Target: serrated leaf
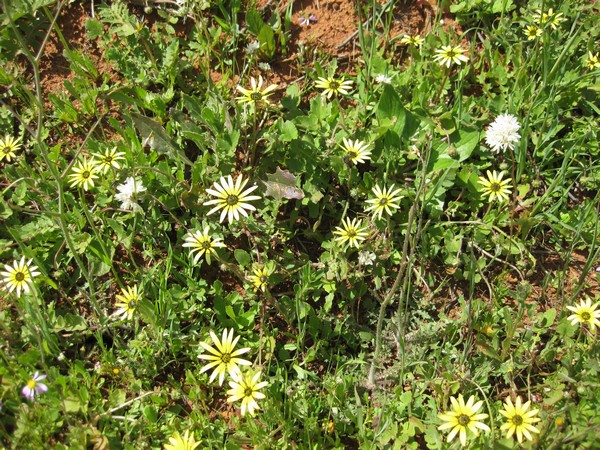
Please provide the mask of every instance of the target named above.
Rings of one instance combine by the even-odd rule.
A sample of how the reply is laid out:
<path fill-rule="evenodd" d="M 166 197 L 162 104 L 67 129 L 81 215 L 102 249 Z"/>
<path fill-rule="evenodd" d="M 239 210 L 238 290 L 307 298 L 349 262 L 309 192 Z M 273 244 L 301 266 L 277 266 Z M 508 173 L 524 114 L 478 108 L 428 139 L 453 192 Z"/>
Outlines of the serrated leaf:
<path fill-rule="evenodd" d="M 267 175 L 267 181 L 260 180 L 259 184 L 263 186 L 264 192 L 265 195 L 270 196 L 278 200 L 285 198 L 288 199 L 304 199 L 304 193 L 301 188 L 296 187 L 296 176 L 287 170 L 282 170 L 278 167 L 275 172 L 275 173 Z"/>
<path fill-rule="evenodd" d="M 26 224 L 19 230 L 20 238 L 23 240 L 28 240 L 46 233 L 54 232 L 59 230 L 59 228 L 50 217 L 44 216 L 40 216 L 38 219 L 33 221 Z"/>
<path fill-rule="evenodd" d="M 103 25 L 101 21 L 94 19 L 88 18 L 85 23 L 85 27 L 87 31 L 87 35 L 88 39 L 93 40 L 102 37 L 105 33 Z"/>
<path fill-rule="evenodd" d="M 279 122 L 280 139 L 284 142 L 290 142 L 293 140 L 298 138 L 298 131 L 296 127 L 293 122 L 289 121 Z"/>
<path fill-rule="evenodd" d="M 246 22 L 249 32 L 257 36 L 261 31 L 262 28 L 265 24 L 261 17 L 259 13 L 256 9 L 249 9 L 246 14 Z"/>

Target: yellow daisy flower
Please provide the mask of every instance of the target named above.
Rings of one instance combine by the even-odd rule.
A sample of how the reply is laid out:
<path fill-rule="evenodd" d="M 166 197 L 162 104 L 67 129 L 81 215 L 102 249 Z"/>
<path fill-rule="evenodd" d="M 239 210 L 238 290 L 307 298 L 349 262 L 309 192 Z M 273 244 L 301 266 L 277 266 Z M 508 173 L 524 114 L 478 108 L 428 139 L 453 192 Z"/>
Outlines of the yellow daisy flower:
<path fill-rule="evenodd" d="M 527 40 L 534 40 L 538 38 L 538 37 L 542 35 L 542 29 L 539 27 L 535 25 L 530 25 L 526 27 L 524 31 L 527 38 Z"/>
<path fill-rule="evenodd" d="M 438 61 L 440 65 L 445 65 L 448 69 L 452 63 L 459 65 L 463 62 L 468 62 L 468 57 L 464 55 L 465 51 L 461 46 L 443 46 L 435 51 L 436 55 L 434 56 L 434 60 Z"/>
<path fill-rule="evenodd" d="M 511 193 L 510 179 L 502 180 L 505 172 L 487 171 L 487 178 L 483 176 L 479 177 L 479 183 L 483 186 L 481 190 L 482 195 L 488 197 L 490 202 L 497 200 L 498 202 L 508 201 Z"/>
<path fill-rule="evenodd" d="M 590 51 L 589 50 L 587 59 L 585 62 L 585 66 L 590 69 L 600 68 L 600 60 L 597 54 L 595 54 Z M 1 160 L 1 156 L 0 154 L 0 158 Z"/>
<path fill-rule="evenodd" d="M 238 365 L 244 365 L 248 366 L 252 363 L 238 356 L 250 351 L 250 348 L 242 348 L 234 351 L 235 346 L 241 336 L 233 337 L 234 330 L 223 329 L 221 341 L 211 329 L 210 335 L 215 347 L 210 346 L 204 342 L 199 343 L 209 354 L 200 354 L 198 358 L 211 361 L 200 369 L 200 374 L 214 368 L 208 382 L 212 382 L 219 374 L 219 385 L 222 385 L 226 371 L 232 378 L 241 371 Z"/>
<path fill-rule="evenodd" d="M 416 47 L 418 47 L 423 44 L 424 40 L 421 36 L 417 35 L 413 36 L 408 35 L 404 35 L 401 39 L 399 43 L 407 45 L 412 45 Z"/>
<path fill-rule="evenodd" d="M 344 95 L 348 95 L 352 86 L 353 82 L 352 80 L 345 80 L 342 78 L 336 79 L 332 77 L 319 77 L 315 83 L 315 87 L 323 89 L 322 95 L 325 95 L 329 100 L 333 95 L 337 96 L 340 94 Z"/>
<path fill-rule="evenodd" d="M 476 414 L 483 404 L 483 401 L 475 402 L 475 397 L 471 396 L 465 405 L 463 395 L 459 393 L 458 400 L 451 396 L 452 410 L 438 415 L 438 416 L 444 423 L 438 427 L 438 430 L 451 430 L 446 441 L 451 442 L 454 437 L 458 434 L 461 445 L 465 447 L 467 440 L 467 429 L 477 436 L 479 429 L 487 431 L 491 431 L 489 427 L 481 421 L 489 416 L 486 414 Z"/>
<path fill-rule="evenodd" d="M 85 191 L 94 186 L 94 179 L 98 178 L 97 172 L 98 170 L 95 160 L 88 160 L 85 158 L 78 162 L 76 166 L 74 166 L 72 170 L 73 172 L 69 177 L 71 180 L 71 187 L 82 187 Z"/>
<path fill-rule="evenodd" d="M 499 412 L 506 418 L 506 422 L 502 425 L 500 429 L 507 432 L 507 438 L 511 438 L 515 434 L 520 445 L 523 440 L 523 435 L 528 440 L 532 440 L 532 437 L 530 433 L 541 433 L 533 424 L 542 420 L 534 416 L 538 413 L 538 409 L 528 411 L 531 402 L 528 401 L 523 404 L 521 402 L 521 398 L 518 396 L 514 405 L 509 397 L 505 400 L 504 409 Z"/>
<path fill-rule="evenodd" d="M 249 373 L 245 375 L 238 373 L 232 375 L 233 381 L 228 382 L 231 388 L 227 392 L 228 397 L 227 402 L 231 403 L 242 399 L 241 410 L 241 414 L 243 417 L 247 411 L 250 415 L 254 415 L 256 409 L 261 409 L 256 401 L 265 398 L 265 395 L 258 391 L 268 385 L 266 381 L 258 382 L 262 373 L 258 372 L 253 375 Z"/>
<path fill-rule="evenodd" d="M 126 287 L 122 295 L 116 295 L 116 299 L 119 301 L 114 305 L 118 308 L 113 314 L 114 316 L 118 316 L 123 320 L 131 320 L 136 310 L 141 297 L 138 291 L 138 286 L 134 285 L 133 287 Z"/>
<path fill-rule="evenodd" d="M 374 217 L 381 219 L 384 210 L 388 215 L 392 215 L 395 209 L 399 209 L 400 205 L 398 203 L 402 197 L 399 194 L 401 190 L 399 189 L 393 190 L 394 186 L 393 183 L 388 190 L 385 186 L 382 190 L 377 184 L 372 190 L 375 195 L 374 199 L 365 200 L 372 205 L 365 209 L 365 211 L 372 211 Z"/>
<path fill-rule="evenodd" d="M 600 304 L 599 302 L 592 304 L 592 299 L 582 300 L 574 306 L 567 306 L 567 308 L 574 313 L 567 318 L 573 325 L 582 324 L 587 324 L 592 332 L 595 332 L 596 326 L 600 326 L 600 310 L 597 309 Z"/>
<path fill-rule="evenodd" d="M 125 152 L 117 152 L 117 147 L 113 147 L 112 149 L 108 149 L 105 153 L 94 153 L 93 155 L 96 160 L 95 164 L 99 169 L 99 171 L 105 174 L 112 168 L 119 169 L 121 168 L 119 161 L 125 159 Z"/>
<path fill-rule="evenodd" d="M 256 290 L 260 289 L 264 292 L 269 283 L 269 277 L 273 271 L 266 266 L 261 267 L 257 265 L 253 270 L 253 274 L 247 277 L 248 279 Z"/>
<path fill-rule="evenodd" d="M 552 29 L 556 29 L 560 24 L 562 22 L 565 20 L 562 12 L 554 12 L 553 8 L 549 8 L 547 13 L 544 13 L 540 10 L 538 10 L 532 15 L 534 19 L 542 27 L 549 23 Z"/>
<path fill-rule="evenodd" d="M 218 248 L 226 247 L 221 238 L 214 238 L 209 234 L 210 228 L 206 227 L 202 232 L 198 230 L 198 231 L 189 234 L 186 238 L 183 247 L 191 247 L 190 253 L 192 255 L 196 252 L 193 262 L 197 263 L 200 258 L 204 255 L 208 264 L 211 264 L 211 254 L 216 256 L 217 254 L 215 249 Z"/>
<path fill-rule="evenodd" d="M 344 244 L 358 248 L 361 241 L 365 240 L 368 235 L 367 227 L 361 227 L 362 224 L 360 224 L 357 218 L 351 220 L 347 219 L 342 219 L 342 227 L 336 227 L 333 234 L 338 236 L 334 239 Z"/>
<path fill-rule="evenodd" d="M 20 138 L 15 139 L 11 136 L 7 134 L 4 138 L 0 138 L 0 162 L 4 159 L 9 162 L 16 156 L 16 152 L 21 146 L 20 142 Z"/>
<path fill-rule="evenodd" d="M 262 76 L 259 76 L 258 81 L 255 78 L 251 77 L 250 82 L 251 86 L 249 90 L 239 85 L 235 88 L 243 95 L 235 98 L 240 103 L 246 103 L 257 104 L 264 101 L 264 102 L 268 103 L 268 97 L 278 88 L 277 84 L 273 84 L 267 87 L 263 90 L 261 87 L 263 83 Z"/>
<path fill-rule="evenodd" d="M 343 143 L 342 148 L 345 153 L 344 157 L 347 162 L 351 162 L 355 164 L 363 163 L 371 159 L 371 145 L 366 143 L 359 140 L 352 141 L 352 140 L 343 137 Z"/>
<path fill-rule="evenodd" d="M 193 450 L 200 445 L 200 442 L 196 441 L 193 432 L 190 436 L 189 430 L 186 430 L 182 437 L 179 432 L 176 431 L 169 439 L 169 443 L 164 445 L 164 450 Z"/>
<path fill-rule="evenodd" d="M 227 178 L 221 177 L 219 182 L 215 182 L 212 189 L 206 189 L 207 193 L 218 198 L 203 203 L 206 205 L 217 205 L 206 214 L 209 215 L 221 209 L 220 223 L 227 215 L 230 225 L 234 220 L 239 220 L 240 212 L 243 216 L 248 217 L 246 210 L 254 211 L 256 208 L 247 202 L 260 199 L 261 196 L 247 195 L 259 187 L 255 185 L 243 191 L 249 180 L 243 180 L 243 176 L 240 174 L 234 183 L 233 179 L 230 174 Z"/>
<path fill-rule="evenodd" d="M 30 258 L 27 262 L 23 256 L 20 261 L 14 261 L 12 266 L 7 264 L 4 268 L 4 271 L 1 273 L 3 282 L 8 292 L 16 291 L 17 296 L 20 296 L 22 292 L 26 294 L 30 293 L 32 282 L 32 278 L 41 274 L 37 271 L 38 267 L 31 264 L 32 260 Z"/>

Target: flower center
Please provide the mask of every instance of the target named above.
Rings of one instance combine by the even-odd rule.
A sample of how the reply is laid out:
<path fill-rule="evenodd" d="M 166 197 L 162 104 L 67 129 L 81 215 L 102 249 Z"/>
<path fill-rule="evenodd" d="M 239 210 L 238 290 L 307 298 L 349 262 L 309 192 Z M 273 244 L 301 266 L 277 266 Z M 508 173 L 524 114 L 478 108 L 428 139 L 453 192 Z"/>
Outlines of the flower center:
<path fill-rule="evenodd" d="M 82 176 L 83 179 L 87 179 L 90 178 L 91 172 L 86 170 L 87 171 L 83 171 L 81 176 Z"/>
<path fill-rule="evenodd" d="M 388 204 L 388 199 L 383 197 L 379 199 L 379 204 L 380 206 L 384 206 Z"/>
<path fill-rule="evenodd" d="M 231 361 L 231 354 L 229 353 L 224 353 L 221 355 L 221 359 L 222 363 L 227 364 Z"/>
<path fill-rule="evenodd" d="M 210 240 L 209 242 L 208 240 L 201 243 L 201 249 L 206 250 L 210 250 L 212 246 Z"/>
<path fill-rule="evenodd" d="M 130 300 L 132 301 L 129 301 L 128 305 L 130 309 L 134 309 L 136 306 L 136 301 L 134 300 Z"/>
<path fill-rule="evenodd" d="M 244 397 L 252 397 L 253 391 L 254 390 L 250 387 L 246 387 L 244 390 Z"/>
<path fill-rule="evenodd" d="M 463 414 L 458 417 L 458 424 L 464 427 L 468 425 L 471 420 L 470 417 L 464 414 Z"/>
<path fill-rule="evenodd" d="M 109 156 L 105 156 L 104 160 L 106 164 L 111 164 L 114 158 L 112 156 L 108 155 Z"/>
<path fill-rule="evenodd" d="M 255 102 L 257 102 L 261 100 L 262 98 L 262 93 L 260 92 L 252 92 L 250 95 L 251 100 Z"/>
<path fill-rule="evenodd" d="M 12 148 L 9 146 L 5 146 L 2 148 L 2 152 L 6 154 L 10 153 Z"/>
<path fill-rule="evenodd" d="M 27 387 L 30 389 L 34 389 L 37 383 L 36 382 L 34 379 L 30 379 L 27 383 Z"/>
<path fill-rule="evenodd" d="M 267 276 L 263 275 L 262 274 L 259 278 L 259 279 L 262 284 L 267 283 L 268 279 Z"/>
<path fill-rule="evenodd" d="M 493 192 L 499 192 L 501 189 L 501 187 L 499 183 L 492 183 L 490 186 L 490 190 Z"/>
<path fill-rule="evenodd" d="M 356 237 L 358 233 L 357 232 L 355 229 L 351 229 L 347 231 L 347 234 L 348 238 L 352 238 Z"/>
<path fill-rule="evenodd" d="M 451 59 L 454 59 L 458 54 L 458 52 L 454 49 L 452 49 L 447 52 L 447 57 Z"/>
<path fill-rule="evenodd" d="M 329 89 L 333 91 L 335 91 L 340 87 L 340 83 L 334 80 L 333 80 L 329 82 Z"/>
<path fill-rule="evenodd" d="M 26 275 L 24 272 L 20 271 L 19 271 L 15 273 L 14 278 L 15 276 L 15 281 L 20 282 L 24 281 L 26 279 Z"/>
<path fill-rule="evenodd" d="M 591 317 L 591 314 L 587 311 L 585 311 L 581 313 L 581 319 L 584 321 L 590 321 Z"/>
<path fill-rule="evenodd" d="M 226 204 L 229 206 L 233 206 L 237 204 L 238 204 L 239 200 L 238 196 L 234 195 L 228 195 L 226 199 Z"/>
<path fill-rule="evenodd" d="M 523 420 L 522 416 L 518 415 L 515 415 L 512 419 L 512 421 L 515 426 L 519 426 L 523 424 Z"/>
<path fill-rule="evenodd" d="M 356 159 L 358 156 L 358 152 L 354 150 L 348 150 L 347 153 L 348 158 L 352 160 Z"/>

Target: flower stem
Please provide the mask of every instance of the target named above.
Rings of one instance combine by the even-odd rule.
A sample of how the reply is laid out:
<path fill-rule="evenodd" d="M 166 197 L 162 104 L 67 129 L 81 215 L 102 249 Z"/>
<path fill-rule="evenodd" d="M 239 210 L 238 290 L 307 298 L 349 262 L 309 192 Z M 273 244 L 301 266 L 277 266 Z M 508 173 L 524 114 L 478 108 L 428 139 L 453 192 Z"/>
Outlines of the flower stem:
<path fill-rule="evenodd" d="M 440 88 L 436 95 L 435 99 L 433 103 L 436 104 L 439 100 L 441 96 L 443 90 L 445 86 L 445 84 L 449 76 L 449 69 L 446 69 L 443 81 L 440 86 Z"/>

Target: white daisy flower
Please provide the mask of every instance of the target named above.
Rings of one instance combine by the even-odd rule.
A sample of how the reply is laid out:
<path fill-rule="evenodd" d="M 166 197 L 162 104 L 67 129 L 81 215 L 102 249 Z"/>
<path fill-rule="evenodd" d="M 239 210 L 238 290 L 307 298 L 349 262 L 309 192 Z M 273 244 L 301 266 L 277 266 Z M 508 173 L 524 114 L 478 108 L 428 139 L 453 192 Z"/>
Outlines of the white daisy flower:
<path fill-rule="evenodd" d="M 520 125 L 516 117 L 510 114 L 501 114 L 491 123 L 487 130 L 485 139 L 487 144 L 491 147 L 492 151 L 497 153 L 501 151 L 506 151 L 507 148 L 513 151 L 514 145 L 520 138 L 518 131 L 520 129 Z"/>
<path fill-rule="evenodd" d="M 141 181 L 137 181 L 132 177 L 128 177 L 123 184 L 117 186 L 118 193 L 115 195 L 115 199 L 122 202 L 121 209 L 122 209 L 134 212 L 141 212 L 142 208 L 137 202 L 140 193 L 144 192 L 146 190 Z"/>

